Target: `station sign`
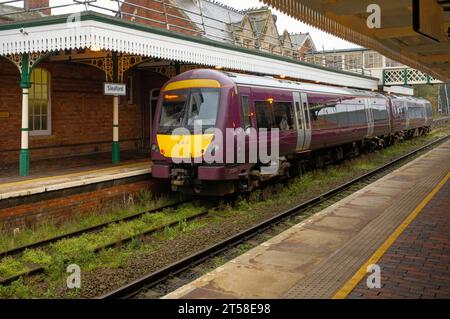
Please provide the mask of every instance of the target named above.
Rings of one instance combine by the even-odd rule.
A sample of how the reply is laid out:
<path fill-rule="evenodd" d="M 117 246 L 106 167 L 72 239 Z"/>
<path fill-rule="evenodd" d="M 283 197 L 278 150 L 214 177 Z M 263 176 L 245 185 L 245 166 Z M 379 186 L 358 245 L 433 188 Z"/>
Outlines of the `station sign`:
<path fill-rule="evenodd" d="M 110 83 L 104 83 L 104 95 L 121 96 L 126 96 L 126 84 Z"/>

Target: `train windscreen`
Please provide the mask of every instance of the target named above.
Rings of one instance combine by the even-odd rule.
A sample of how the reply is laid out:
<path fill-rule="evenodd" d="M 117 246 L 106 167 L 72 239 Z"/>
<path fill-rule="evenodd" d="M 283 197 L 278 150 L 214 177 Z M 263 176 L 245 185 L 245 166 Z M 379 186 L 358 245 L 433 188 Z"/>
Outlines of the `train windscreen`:
<path fill-rule="evenodd" d="M 197 88 L 193 89 L 186 89 L 167 92 L 163 95 L 163 99 L 159 122 L 159 127 L 158 132 L 163 133 L 169 133 L 174 129 L 183 127 L 193 131 L 195 126 L 200 127 L 204 130 L 215 126 L 219 107 L 219 89 L 211 88 Z"/>

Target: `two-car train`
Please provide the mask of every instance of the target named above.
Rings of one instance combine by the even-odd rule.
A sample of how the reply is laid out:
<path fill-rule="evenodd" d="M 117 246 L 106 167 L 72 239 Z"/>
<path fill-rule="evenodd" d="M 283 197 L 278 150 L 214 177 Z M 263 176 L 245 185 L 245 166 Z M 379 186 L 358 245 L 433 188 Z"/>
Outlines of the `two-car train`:
<path fill-rule="evenodd" d="M 321 167 L 326 163 L 357 155 L 364 150 L 386 146 L 399 139 L 425 134 L 430 130 L 432 111 L 430 102 L 423 99 L 382 94 L 374 92 L 298 82 L 267 77 L 244 75 L 208 69 L 197 69 L 178 75 L 165 84 L 161 91 L 156 111 L 152 135 L 152 174 L 154 178 L 170 179 L 174 190 L 210 195 L 219 195 L 242 190 L 251 190 L 265 180 L 277 176 L 298 174 L 307 166 Z M 277 129 L 278 164 L 275 170 L 265 170 L 269 164 L 261 160 L 260 153 L 252 162 L 250 150 L 264 138 L 268 144 L 268 135 L 263 133 Z M 222 141 L 219 145 L 217 129 L 223 132 L 223 140 L 227 129 L 234 129 L 234 141 Z M 228 161 L 227 149 L 232 147 L 234 161 Z M 246 142 L 235 150 L 235 140 L 240 138 Z M 214 155 L 214 162 L 205 160 L 205 154 Z M 201 123 L 200 131 L 195 128 L 195 123 Z"/>

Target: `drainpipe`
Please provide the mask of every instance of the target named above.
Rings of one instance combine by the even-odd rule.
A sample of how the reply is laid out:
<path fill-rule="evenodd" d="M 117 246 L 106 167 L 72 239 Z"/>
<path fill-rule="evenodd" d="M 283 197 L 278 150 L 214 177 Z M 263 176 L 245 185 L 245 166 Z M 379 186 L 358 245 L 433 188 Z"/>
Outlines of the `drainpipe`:
<path fill-rule="evenodd" d="M 120 162 L 120 156 L 119 133 L 119 96 L 114 94 L 113 99 L 113 133 L 112 156 L 112 164 L 116 164 Z M 113 70 L 113 83 L 119 83 L 118 74 L 118 57 L 116 52 L 112 52 Z"/>
<path fill-rule="evenodd" d="M 19 172 L 20 176 L 29 176 L 29 90 L 31 86 L 29 72 L 29 57 L 28 53 L 23 53 L 22 58 L 22 67 L 20 87 L 22 88 L 22 113 L 21 136 L 21 147 L 19 163 Z"/>

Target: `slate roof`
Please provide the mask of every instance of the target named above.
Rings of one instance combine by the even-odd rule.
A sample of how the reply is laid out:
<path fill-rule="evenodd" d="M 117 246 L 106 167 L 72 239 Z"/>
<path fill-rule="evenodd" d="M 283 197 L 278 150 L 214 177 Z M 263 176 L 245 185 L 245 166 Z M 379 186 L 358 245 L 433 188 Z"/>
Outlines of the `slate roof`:
<path fill-rule="evenodd" d="M 35 19 L 40 18 L 45 16 L 43 13 L 35 11 L 33 12 L 20 12 L 24 10 L 22 8 L 8 5 L 0 4 L 0 20 L 17 21 L 21 21 Z M 13 13 L 16 12 L 18 13 Z"/>
<path fill-rule="evenodd" d="M 312 42 L 312 46 L 313 46 L 312 50 L 315 51 L 316 51 L 315 46 L 313 42 L 309 33 L 292 33 L 294 34 L 290 34 L 291 40 L 294 50 L 298 50 L 298 48 L 302 47 L 308 38 Z"/>
<path fill-rule="evenodd" d="M 207 1 L 201 1 L 202 6 L 201 11 L 196 0 L 171 0 L 174 4 L 183 9 L 178 9 L 183 11 L 186 16 L 201 30 L 203 30 L 202 18 L 199 13 L 203 13 L 203 21 L 205 25 L 205 32 L 204 37 L 219 41 L 232 42 L 234 41 L 232 33 L 230 31 L 230 25 L 233 25 L 237 27 L 241 24 L 245 14 L 237 10 L 215 2 Z"/>

